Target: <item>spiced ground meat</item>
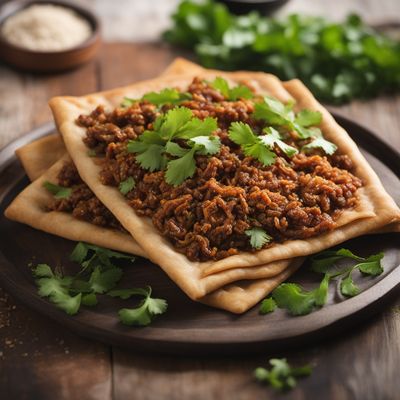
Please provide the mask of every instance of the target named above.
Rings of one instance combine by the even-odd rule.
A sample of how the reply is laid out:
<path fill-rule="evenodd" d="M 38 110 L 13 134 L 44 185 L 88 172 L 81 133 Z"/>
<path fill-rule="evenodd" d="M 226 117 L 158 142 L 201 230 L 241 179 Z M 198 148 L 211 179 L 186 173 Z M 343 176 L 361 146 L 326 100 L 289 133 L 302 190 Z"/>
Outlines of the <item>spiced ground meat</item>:
<path fill-rule="evenodd" d="M 66 198 L 58 199 L 54 198 L 51 203 L 47 207 L 49 211 L 59 211 L 71 213 L 74 217 L 103 227 L 112 228 L 124 231 L 123 227 L 113 215 L 100 201 L 89 188 L 81 179 L 75 166 L 72 162 L 65 162 L 57 177 L 57 184 L 63 187 L 72 189 L 71 195 Z"/>
<path fill-rule="evenodd" d="M 273 165 L 265 166 L 255 159 L 245 156 L 240 148 L 229 140 L 227 129 L 233 121 L 243 121 L 256 129 L 260 122 L 252 119 L 254 104 L 252 100 L 227 101 L 222 95 L 200 79 L 195 79 L 188 89 L 193 99 L 185 101 L 180 105 L 191 109 L 196 117 L 202 119 L 210 116 L 217 119 L 219 128 L 217 132 L 222 144 L 219 153 L 213 156 L 196 156 L 196 173 L 177 187 L 166 183 L 163 171 L 150 172 L 141 168 L 134 154 L 127 152 L 127 141 L 136 139 L 144 130 L 153 128 L 153 122 L 160 112 L 155 105 L 145 102 L 136 102 L 132 106 L 107 112 L 100 105 L 89 115 L 81 115 L 76 122 L 88 130 L 83 142 L 104 159 L 100 178 L 103 184 L 117 186 L 129 177 L 133 177 L 137 186 L 126 195 L 128 204 L 140 215 L 150 217 L 158 230 L 171 241 L 177 250 L 185 254 L 191 260 L 203 261 L 220 259 L 244 251 L 252 251 L 246 230 L 255 227 L 261 227 L 273 239 L 264 248 L 275 242 L 280 242 L 290 239 L 304 239 L 334 229 L 338 217 L 343 210 L 353 208 L 357 203 L 357 190 L 363 183 L 351 173 L 353 166 L 350 158 L 343 154 L 325 155 L 317 150 L 305 154 L 301 152 L 290 158 L 276 148 L 277 158 Z M 289 144 L 296 145 L 289 140 Z"/>

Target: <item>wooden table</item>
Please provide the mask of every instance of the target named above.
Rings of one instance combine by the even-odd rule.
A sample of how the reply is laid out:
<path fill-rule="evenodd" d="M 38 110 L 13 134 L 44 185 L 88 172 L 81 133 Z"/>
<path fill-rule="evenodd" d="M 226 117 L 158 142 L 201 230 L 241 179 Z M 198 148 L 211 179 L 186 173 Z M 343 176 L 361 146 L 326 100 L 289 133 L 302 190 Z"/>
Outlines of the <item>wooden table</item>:
<path fill-rule="evenodd" d="M 237 358 L 186 358 L 140 355 L 81 338 L 14 301 L 12 296 L 0 288 L 0 398 L 9 400 L 18 399 L 96 400 L 121 399 L 259 399 L 268 398 L 303 399 L 399 399 L 398 368 L 400 364 L 400 296 L 380 314 L 336 339 L 314 344 L 302 349 Z M 67 94 L 76 95 L 113 87 L 153 76 L 160 72 L 177 55 L 168 46 L 157 44 L 114 44 L 104 45 L 97 60 L 75 71 L 53 76 L 35 76 L 17 73 L 0 65 L 0 148 L 15 137 L 51 119 L 46 102 L 53 95 Z M 400 97 L 385 97 L 364 103 L 356 102 L 335 110 L 373 129 L 392 145 L 400 149 Z M 312 376 L 304 380 L 290 393 L 280 395 L 254 381 L 251 373 L 255 367 L 265 364 L 270 357 L 286 357 L 295 365 L 311 362 L 316 365 Z M 144 58 L 152 60 L 151 64 L 144 62 Z"/>

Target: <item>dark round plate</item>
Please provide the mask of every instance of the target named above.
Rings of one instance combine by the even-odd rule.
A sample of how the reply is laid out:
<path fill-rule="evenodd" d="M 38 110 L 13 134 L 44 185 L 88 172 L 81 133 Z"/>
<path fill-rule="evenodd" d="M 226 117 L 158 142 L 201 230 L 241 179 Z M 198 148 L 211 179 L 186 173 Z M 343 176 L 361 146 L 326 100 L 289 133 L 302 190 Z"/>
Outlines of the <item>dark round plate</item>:
<path fill-rule="evenodd" d="M 169 304 L 168 312 L 160 317 L 150 326 L 143 328 L 125 327 L 118 322 L 117 309 L 129 306 L 129 302 L 103 297 L 95 308 L 84 308 L 75 316 L 71 317 L 56 308 L 46 300 L 38 296 L 28 264 L 46 262 L 53 266 L 60 265 L 67 271 L 73 267 L 68 260 L 68 256 L 74 246 L 73 242 L 47 234 L 5 219 L 3 215 L 4 209 L 21 190 L 28 184 L 28 180 L 13 153 L 16 148 L 54 130 L 54 125 L 47 124 L 6 147 L 0 154 L 0 283 L 15 297 L 30 307 L 48 316 L 81 335 L 108 343 L 138 350 L 180 354 L 234 354 L 265 350 L 279 346 L 297 346 L 305 341 L 320 339 L 330 335 L 345 334 L 344 329 L 377 311 L 399 285 L 400 277 L 400 243 L 398 234 L 366 236 L 346 242 L 343 246 L 348 247 L 358 254 L 367 255 L 381 251 L 386 254 L 383 261 L 385 272 L 380 276 L 372 279 L 355 275 L 356 280 L 364 292 L 350 299 L 343 299 L 334 284 L 330 285 L 328 301 L 325 307 L 306 316 L 292 317 L 282 310 L 263 316 L 259 315 L 257 307 L 239 316 L 205 306 L 188 299 L 173 282 L 168 279 L 159 267 L 140 257 L 133 265 L 126 265 L 122 285 L 133 288 L 150 283 L 156 296 L 167 299 Z M 368 130 L 344 118 L 336 116 L 337 120 L 351 135 L 381 178 L 390 194 L 400 203 L 400 155 Z M 306 261 L 304 265 L 290 280 L 309 288 L 317 285 L 322 276 L 309 272 Z"/>

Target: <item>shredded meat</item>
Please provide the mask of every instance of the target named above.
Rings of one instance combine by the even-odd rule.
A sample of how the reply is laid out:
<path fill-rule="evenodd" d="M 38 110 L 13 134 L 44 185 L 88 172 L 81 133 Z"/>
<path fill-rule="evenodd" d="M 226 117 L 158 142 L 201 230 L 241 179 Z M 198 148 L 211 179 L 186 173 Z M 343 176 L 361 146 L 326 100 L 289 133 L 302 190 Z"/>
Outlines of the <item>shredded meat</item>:
<path fill-rule="evenodd" d="M 127 139 L 134 139 L 146 129 L 152 129 L 152 124 L 158 114 L 155 106 L 144 101 L 127 108 L 118 108 L 108 114 L 100 105 L 89 116 L 80 116 L 77 123 L 87 128 L 84 143 L 104 159 L 100 178 L 103 184 L 117 186 L 128 177 L 132 176 L 138 184 L 126 196 L 128 204 L 140 215 L 150 217 L 155 227 L 170 240 L 177 250 L 185 254 L 191 260 L 201 261 L 222 258 L 244 251 L 252 251 L 246 231 L 254 227 L 261 227 L 277 242 L 293 239 L 302 239 L 317 235 L 335 228 L 337 218 L 343 210 L 354 207 L 357 203 L 357 190 L 363 183 L 350 172 L 353 168 L 351 159 L 346 154 L 324 155 L 317 150 L 308 154 L 301 153 L 289 158 L 277 148 L 278 157 L 273 165 L 266 167 L 254 159 L 244 155 L 240 148 L 229 140 L 227 130 L 233 121 L 244 121 L 256 130 L 260 128 L 260 122 L 252 119 L 251 114 L 254 109 L 254 102 L 250 100 L 227 101 L 222 95 L 200 79 L 195 78 L 188 90 L 192 95 L 192 100 L 185 101 L 182 105 L 191 109 L 196 116 L 202 119 L 211 116 L 217 119 L 222 146 L 219 153 L 212 157 L 196 156 L 196 173 L 177 187 L 167 184 L 164 178 L 164 171 L 149 172 L 141 168 L 133 154 L 127 151 Z M 288 144 L 295 145 L 289 138 Z"/>
<path fill-rule="evenodd" d="M 61 211 L 70 213 L 76 218 L 87 221 L 96 225 L 112 228 L 124 231 L 120 223 L 100 201 L 89 188 L 81 179 L 75 166 L 72 162 L 65 162 L 57 177 L 57 184 L 64 187 L 72 188 L 72 193 L 68 198 L 62 199 L 54 199 L 47 207 L 49 211 Z"/>

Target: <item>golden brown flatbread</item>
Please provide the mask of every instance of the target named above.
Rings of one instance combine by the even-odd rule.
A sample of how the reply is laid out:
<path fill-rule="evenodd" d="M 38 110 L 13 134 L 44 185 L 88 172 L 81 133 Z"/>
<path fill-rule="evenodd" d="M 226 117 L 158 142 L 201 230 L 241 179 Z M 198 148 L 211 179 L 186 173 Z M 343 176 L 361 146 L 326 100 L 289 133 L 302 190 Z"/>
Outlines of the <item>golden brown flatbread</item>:
<path fill-rule="evenodd" d="M 22 147 L 16 150 L 16 154 L 22 164 L 24 169 L 31 181 L 32 181 L 46 172 L 49 168 L 52 165 L 59 160 L 65 155 L 66 151 L 64 144 L 61 137 L 58 133 L 55 133 L 37 140 Z"/>
<path fill-rule="evenodd" d="M 169 276 L 193 299 L 204 296 L 203 290 L 186 278 L 194 273 L 204 277 L 237 268 L 247 268 L 266 263 L 312 254 L 352 238 L 380 228 L 400 218 L 400 211 L 394 202 L 386 192 L 375 173 L 361 154 L 356 145 L 347 134 L 299 81 L 292 81 L 284 84 L 274 76 L 262 73 L 243 72 L 227 73 L 211 71 L 202 73 L 203 78 L 210 79 L 218 75 L 232 82 L 247 80 L 260 93 L 269 94 L 285 102 L 292 98 L 296 100 L 298 108 L 305 107 L 321 111 L 324 117 L 322 127 L 325 137 L 338 145 L 339 150 L 349 155 L 356 165 L 355 174 L 363 180 L 364 186 L 358 191 L 360 199 L 357 209 L 344 211 L 337 222 L 338 227 L 333 231 L 305 240 L 293 240 L 275 244 L 264 250 L 236 255 L 214 262 L 191 262 L 183 255 L 177 252 L 167 240 L 161 236 L 149 219 L 137 216 L 134 210 L 127 205 L 125 199 L 115 188 L 102 185 L 98 178 L 100 169 L 87 154 L 87 149 L 82 140 L 86 130 L 75 123 L 76 118 L 81 114 L 89 114 L 99 103 L 110 109 L 119 105 L 124 97 L 138 98 L 148 91 L 158 91 L 166 87 L 186 88 L 193 78 L 193 74 L 170 77 L 164 77 L 105 92 L 97 93 L 81 97 L 55 97 L 50 102 L 57 126 L 63 136 L 65 144 L 79 171 L 82 178 L 145 250 L 151 260 L 162 267 Z"/>

